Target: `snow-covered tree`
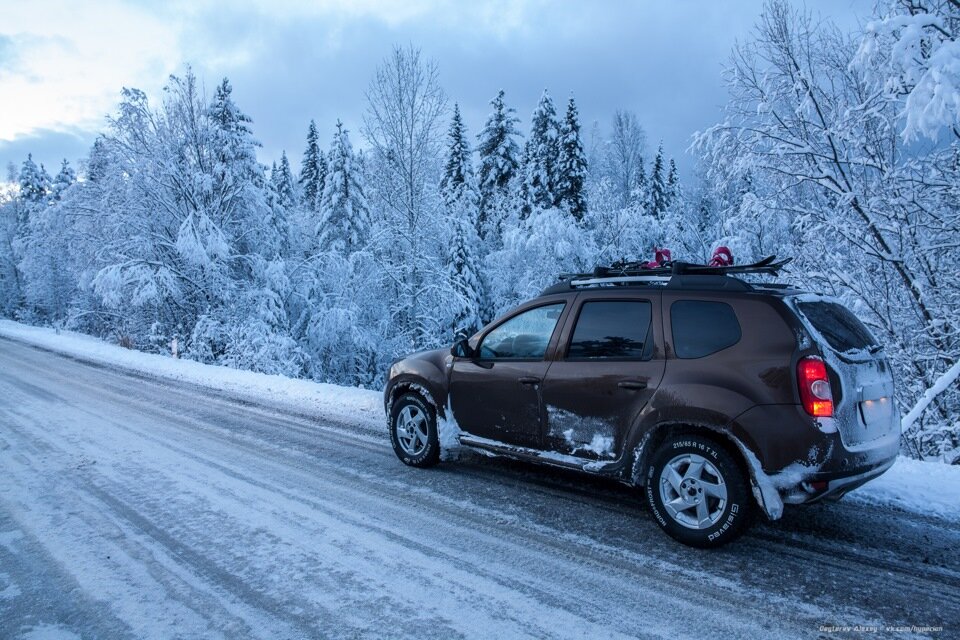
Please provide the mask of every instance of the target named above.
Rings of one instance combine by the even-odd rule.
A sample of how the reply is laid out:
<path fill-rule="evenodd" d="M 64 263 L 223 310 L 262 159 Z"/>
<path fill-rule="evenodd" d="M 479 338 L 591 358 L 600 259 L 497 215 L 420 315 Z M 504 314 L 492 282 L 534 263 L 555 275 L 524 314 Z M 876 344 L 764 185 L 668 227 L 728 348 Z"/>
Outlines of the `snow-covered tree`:
<path fill-rule="evenodd" d="M 206 111 L 212 125 L 213 143 L 212 152 L 222 166 L 214 167 L 214 174 L 224 180 L 237 175 L 248 178 L 260 175 L 260 167 L 256 160 L 255 148 L 261 145 L 253 139 L 250 125 L 252 119 L 238 108 L 232 97 L 232 86 L 227 78 L 223 78 L 215 91 L 213 101 Z"/>
<path fill-rule="evenodd" d="M 76 173 L 65 158 L 62 162 L 61 168 L 54 180 L 51 186 L 51 198 L 55 201 L 59 201 L 62 197 L 64 191 L 76 182 Z"/>
<path fill-rule="evenodd" d="M 436 283 L 443 280 L 442 259 L 444 238 L 438 188 L 442 144 L 439 129 L 447 98 L 440 86 L 436 64 L 422 59 L 420 50 L 397 47 L 377 70 L 367 93 L 369 103 L 364 119 L 364 133 L 371 147 L 377 182 L 375 186 L 380 239 L 383 243 L 382 266 L 392 279 L 394 306 L 391 310 L 398 333 L 409 350 L 437 344 L 441 322 Z"/>
<path fill-rule="evenodd" d="M 447 280 L 453 298 L 450 303 L 452 337 L 459 332 L 471 334 L 482 326 L 481 316 L 483 301 L 483 292 L 479 269 L 478 201 L 475 190 L 469 143 L 465 127 L 456 104 L 449 131 L 444 172 L 440 182 L 440 189 L 451 231 L 448 239 L 447 266 Z"/>
<path fill-rule="evenodd" d="M 360 172 L 354 167 L 354 155 L 348 132 L 343 126 L 342 122 L 338 121 L 328 155 L 329 169 L 320 203 L 320 219 L 315 230 L 321 250 L 347 254 L 361 247 L 364 243 L 369 231 L 370 215 Z"/>
<path fill-rule="evenodd" d="M 663 146 L 661 141 L 652 165 L 649 180 L 649 205 L 651 214 L 658 219 L 662 219 L 666 212 L 669 205 L 669 192 L 667 182 L 666 168 L 664 165 Z"/>
<path fill-rule="evenodd" d="M 577 222 L 583 221 L 587 208 L 585 189 L 587 174 L 587 163 L 580 135 L 580 126 L 577 108 L 573 96 L 568 101 L 566 114 L 560 133 L 556 188 L 557 204 L 572 215 Z"/>
<path fill-rule="evenodd" d="M 455 102 L 453 115 L 448 133 L 447 157 L 440 183 L 440 189 L 447 201 L 457 198 L 464 189 L 473 189 L 471 152 L 464 125 L 460 113 L 459 107 Z"/>
<path fill-rule="evenodd" d="M 96 182 L 104 178 L 107 170 L 107 166 L 110 162 L 110 150 L 105 143 L 103 136 L 98 136 L 94 141 L 93 145 L 87 158 L 83 164 L 84 173 L 86 181 Z"/>
<path fill-rule="evenodd" d="M 263 167 L 257 162 L 256 153 L 259 142 L 254 139 L 250 128 L 251 118 L 241 111 L 232 98 L 232 87 L 225 77 L 216 90 L 206 114 L 211 125 L 209 147 L 215 162 L 211 168 L 213 181 L 200 190 L 206 206 L 189 215 L 178 236 L 178 242 L 185 254 L 209 251 L 211 241 L 215 245 L 225 241 L 229 246 L 231 238 L 236 238 L 237 247 L 228 247 L 224 255 L 228 255 L 232 249 L 240 253 L 257 253 L 264 250 L 264 255 L 273 256 L 281 244 L 286 221 L 276 221 L 272 216 L 265 216 L 267 193 Z"/>
<path fill-rule="evenodd" d="M 325 186 L 325 178 L 327 171 L 326 161 L 319 144 L 319 136 L 314 119 L 311 120 L 308 129 L 306 146 L 301 163 L 301 168 L 299 176 L 299 183 L 302 205 L 308 211 L 319 211 L 320 202 Z"/>
<path fill-rule="evenodd" d="M 18 239 L 22 230 L 21 221 L 18 178 L 19 172 L 15 164 L 10 162 L 7 167 L 7 184 L 0 183 L 0 315 L 11 317 L 17 316 L 23 307 L 21 281 L 21 275 L 17 264 L 18 260 L 15 248 L 18 244 Z"/>
<path fill-rule="evenodd" d="M 520 149 L 517 140 L 519 136 L 516 126 L 519 121 L 513 108 L 507 107 L 504 101 L 504 92 L 502 88 L 491 102 L 493 110 L 488 117 L 484 127 L 478 135 L 478 148 L 479 159 L 478 182 L 480 194 L 480 213 L 478 219 L 478 233 L 482 239 L 495 246 L 498 242 L 500 227 L 507 206 L 506 202 L 512 195 L 513 186 L 520 173 Z"/>
<path fill-rule="evenodd" d="M 20 280 L 20 275 L 14 250 L 14 246 L 17 236 L 17 212 L 15 204 L 11 201 L 1 201 L 0 206 L 0 315 L 7 317 L 13 317 L 21 310 L 22 306 Z"/>
<path fill-rule="evenodd" d="M 569 214 L 557 208 L 544 209 L 534 209 L 528 217 L 505 233 L 503 248 L 488 257 L 487 266 L 499 275 L 491 281 L 493 297 L 497 304 L 494 312 L 499 315 L 513 306 L 538 294 L 542 289 L 555 281 L 558 274 L 568 272 L 580 272 L 592 269 L 596 263 L 597 249 L 589 235 L 578 225 L 571 223 Z"/>
<path fill-rule="evenodd" d="M 270 178 L 266 186 L 266 195 L 267 217 L 264 227 L 270 230 L 268 237 L 258 237 L 258 253 L 269 258 L 277 258 L 287 255 L 290 249 L 291 239 L 290 219 L 294 216 L 296 209 L 296 196 L 290 188 L 292 180 L 288 170 L 286 177 L 275 161 L 270 172 Z"/>
<path fill-rule="evenodd" d="M 75 237 L 73 210 L 63 204 L 62 199 L 76 180 L 75 173 L 65 159 L 56 178 L 52 182 L 41 164 L 39 170 L 29 156 L 20 173 L 19 193 L 21 197 L 20 209 L 24 214 L 13 246 L 17 260 L 16 273 L 23 304 L 22 317 L 36 321 L 61 324 L 67 319 L 68 311 L 77 291 L 78 281 L 73 257 L 81 251 L 80 240 Z"/>
<path fill-rule="evenodd" d="M 268 260 L 255 256 L 252 261 L 254 277 L 250 286 L 245 288 L 241 297 L 231 309 L 232 321 L 214 324 L 212 329 L 225 331 L 222 336 L 213 336 L 214 341 L 223 340 L 223 354 L 215 360 L 224 365 L 271 374 L 298 377 L 305 373 L 309 360 L 303 348 L 291 336 L 289 330 L 289 319 L 284 299 L 289 296 L 292 287 L 283 259 Z M 207 347 L 211 342 L 199 341 L 199 347 Z"/>
<path fill-rule="evenodd" d="M 880 3 L 881 16 L 867 25 L 854 62 L 882 86 L 887 98 L 902 104 L 902 134 L 908 142 L 922 136 L 936 141 L 943 131 L 954 140 L 960 138 L 960 4 L 952 0 L 887 0 Z"/>
<path fill-rule="evenodd" d="M 650 248 L 655 244 L 655 237 L 658 230 L 652 218 L 638 204 L 624 203 L 621 190 L 622 185 L 615 184 L 611 178 L 605 177 L 591 189 L 590 207 L 585 222 L 596 248 L 596 262 L 607 264 L 618 261 L 633 261 L 645 256 Z"/>
<path fill-rule="evenodd" d="M 666 192 L 668 205 L 671 205 L 680 194 L 679 176 L 675 161 L 672 157 L 669 162 L 669 167 L 666 184 Z"/>
<path fill-rule="evenodd" d="M 451 229 L 451 235 L 448 241 L 447 266 L 447 277 L 453 297 L 449 302 L 451 339 L 458 334 L 471 335 L 483 325 L 482 313 L 484 301 L 483 284 L 480 275 L 480 261 L 477 252 L 480 244 L 476 229 L 476 200 L 468 190 L 460 189 L 454 198 L 446 203 Z"/>
<path fill-rule="evenodd" d="M 621 207 L 642 202 L 646 195 L 645 190 L 646 180 L 644 164 L 644 156 L 646 144 L 646 134 L 634 113 L 621 110 L 616 110 L 612 119 L 609 139 L 602 140 L 595 163 L 590 169 L 598 179 L 608 178 Z"/>
<path fill-rule="evenodd" d="M 558 181 L 559 145 L 560 128 L 553 101 L 545 89 L 532 115 L 530 134 L 524 149 L 525 193 L 527 207 L 545 209 L 555 207 L 558 203 L 557 185 Z"/>
<path fill-rule="evenodd" d="M 51 189 L 51 178 L 42 165 L 38 166 L 32 161 L 32 154 L 28 154 L 28 158 L 23 163 L 19 175 L 19 197 L 28 209 L 45 206 L 48 200 Z"/>
<path fill-rule="evenodd" d="M 634 206 L 639 206 L 646 209 L 650 209 L 650 202 L 651 198 L 650 185 L 645 172 L 643 160 L 641 160 L 636 176 L 635 181 L 632 186 L 627 197 L 627 204 Z"/>
<path fill-rule="evenodd" d="M 208 103 L 200 93 L 195 77 L 189 72 L 183 77 L 172 77 L 159 107 L 153 108 L 142 91 L 125 89 L 117 117 L 110 119 L 110 131 L 103 138 L 98 153 L 101 176 L 66 192 L 101 203 L 98 224 L 101 245 L 96 254 L 95 270 L 87 286 L 107 313 L 99 314 L 101 331 L 125 335 L 133 344 L 147 344 L 160 326 L 167 338 L 179 332 L 188 350 L 204 351 L 200 342 L 211 340 L 211 352 L 218 358 L 227 356 L 212 336 L 196 328 L 201 318 L 230 327 L 238 324 L 234 305 L 253 277 L 253 264 L 259 251 L 272 258 L 282 240 L 268 205 L 269 194 L 262 167 L 257 163 L 249 118 L 234 103 L 229 82 L 221 82 Z M 64 206 L 72 204 L 72 198 L 64 198 Z"/>
<path fill-rule="evenodd" d="M 291 168 L 285 150 L 281 155 L 281 161 L 270 174 L 280 200 L 280 204 L 289 210 L 293 208 L 297 202 L 296 190 L 297 186 L 292 174 Z"/>
<path fill-rule="evenodd" d="M 12 251 L 19 283 L 19 292 L 22 296 L 23 314 L 27 319 L 42 320 L 51 320 L 53 315 L 62 316 L 65 311 L 64 299 L 67 295 L 61 295 L 62 283 L 57 281 L 57 292 L 50 291 L 52 284 L 46 276 L 60 277 L 60 259 L 63 249 L 62 228 L 51 219 L 48 210 L 52 197 L 52 181 L 42 164 L 38 168 L 30 153 L 21 166 L 18 178 L 18 189 L 16 210 L 18 218 L 12 242 Z M 52 297 L 57 299 L 56 309 L 52 308 L 49 302 Z"/>

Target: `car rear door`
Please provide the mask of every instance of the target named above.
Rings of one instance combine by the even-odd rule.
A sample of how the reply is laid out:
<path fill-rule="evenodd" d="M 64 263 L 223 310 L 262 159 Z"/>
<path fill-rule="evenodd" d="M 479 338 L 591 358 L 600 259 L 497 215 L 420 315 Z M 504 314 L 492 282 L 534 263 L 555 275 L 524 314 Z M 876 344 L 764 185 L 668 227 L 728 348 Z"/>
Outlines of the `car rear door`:
<path fill-rule="evenodd" d="M 662 345 L 661 294 L 653 290 L 647 295 L 625 297 L 614 292 L 583 292 L 571 310 L 573 320 L 560 338 L 557 358 L 548 371 L 542 390 L 545 413 L 544 439 L 546 448 L 570 454 L 599 459 L 615 459 L 632 426 L 656 390 L 663 376 L 665 363 L 662 351 L 657 345 Z"/>
<path fill-rule="evenodd" d="M 806 294 L 791 297 L 787 301 L 797 312 L 807 329 L 820 347 L 832 376 L 834 415 L 832 422 L 837 428 L 844 446 L 851 452 L 871 448 L 900 436 L 900 417 L 894 398 L 894 381 L 892 369 L 876 339 L 857 317 L 837 300 L 822 296 Z"/>
<path fill-rule="evenodd" d="M 454 358 L 450 376 L 449 397 L 454 416 L 460 428 L 467 433 L 503 443 L 532 447 L 541 447 L 542 409 L 541 387 L 551 363 L 559 332 L 567 315 L 567 301 L 555 299 L 527 306 L 490 329 L 481 337 L 474 358 Z"/>

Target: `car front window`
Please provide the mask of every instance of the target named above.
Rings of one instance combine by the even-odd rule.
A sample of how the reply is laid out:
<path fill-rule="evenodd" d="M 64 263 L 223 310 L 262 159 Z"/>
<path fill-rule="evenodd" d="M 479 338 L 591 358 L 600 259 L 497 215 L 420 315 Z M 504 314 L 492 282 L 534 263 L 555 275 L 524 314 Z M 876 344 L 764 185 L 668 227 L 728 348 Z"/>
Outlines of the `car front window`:
<path fill-rule="evenodd" d="M 557 303 L 534 308 L 513 317 L 489 332 L 482 341 L 480 348 L 480 359 L 542 359 L 564 307 L 564 303 Z"/>

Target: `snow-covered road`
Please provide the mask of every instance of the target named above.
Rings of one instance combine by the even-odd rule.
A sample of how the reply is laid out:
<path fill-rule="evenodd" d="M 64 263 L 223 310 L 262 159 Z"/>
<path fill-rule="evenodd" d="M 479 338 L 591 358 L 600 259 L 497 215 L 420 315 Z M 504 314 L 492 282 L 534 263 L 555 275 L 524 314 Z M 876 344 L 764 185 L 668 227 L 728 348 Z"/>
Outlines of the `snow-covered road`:
<path fill-rule="evenodd" d="M 0 637 L 250 637 L 539 637 L 816 637 L 822 625 L 943 626 L 943 633 L 960 633 L 960 526 L 959 522 L 851 501 L 789 510 L 782 521 L 757 527 L 738 543 L 711 553 L 680 547 L 658 531 L 635 493 L 624 487 L 515 463 L 477 458 L 424 471 L 405 467 L 396 460 L 381 424 L 313 416 L 266 402 L 243 401 L 186 383 L 160 380 L 73 359 L 0 338 Z"/>

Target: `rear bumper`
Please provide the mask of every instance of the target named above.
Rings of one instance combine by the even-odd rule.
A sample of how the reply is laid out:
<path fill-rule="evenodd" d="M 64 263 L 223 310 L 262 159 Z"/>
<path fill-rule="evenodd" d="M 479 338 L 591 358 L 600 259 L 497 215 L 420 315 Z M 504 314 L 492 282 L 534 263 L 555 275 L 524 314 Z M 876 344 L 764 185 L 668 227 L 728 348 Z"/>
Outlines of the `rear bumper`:
<path fill-rule="evenodd" d="M 838 471 L 822 471 L 811 474 L 796 486 L 782 492 L 782 499 L 785 504 L 801 504 L 840 498 L 846 494 L 887 471 L 894 463 L 899 453 L 899 437 L 891 443 L 862 453 L 869 456 L 869 463 Z"/>
<path fill-rule="evenodd" d="M 757 405 L 739 416 L 731 425 L 733 435 L 745 449 L 755 454 L 760 467 L 752 470 L 754 475 L 761 474 L 771 481 L 761 505 L 772 518 L 779 517 L 777 505 L 764 505 L 765 500 L 776 501 L 777 496 L 783 504 L 798 504 L 839 497 L 885 472 L 894 462 L 899 454 L 900 442 L 899 418 L 889 434 L 877 440 L 846 446 L 839 430 L 821 431 L 800 405 Z"/>

